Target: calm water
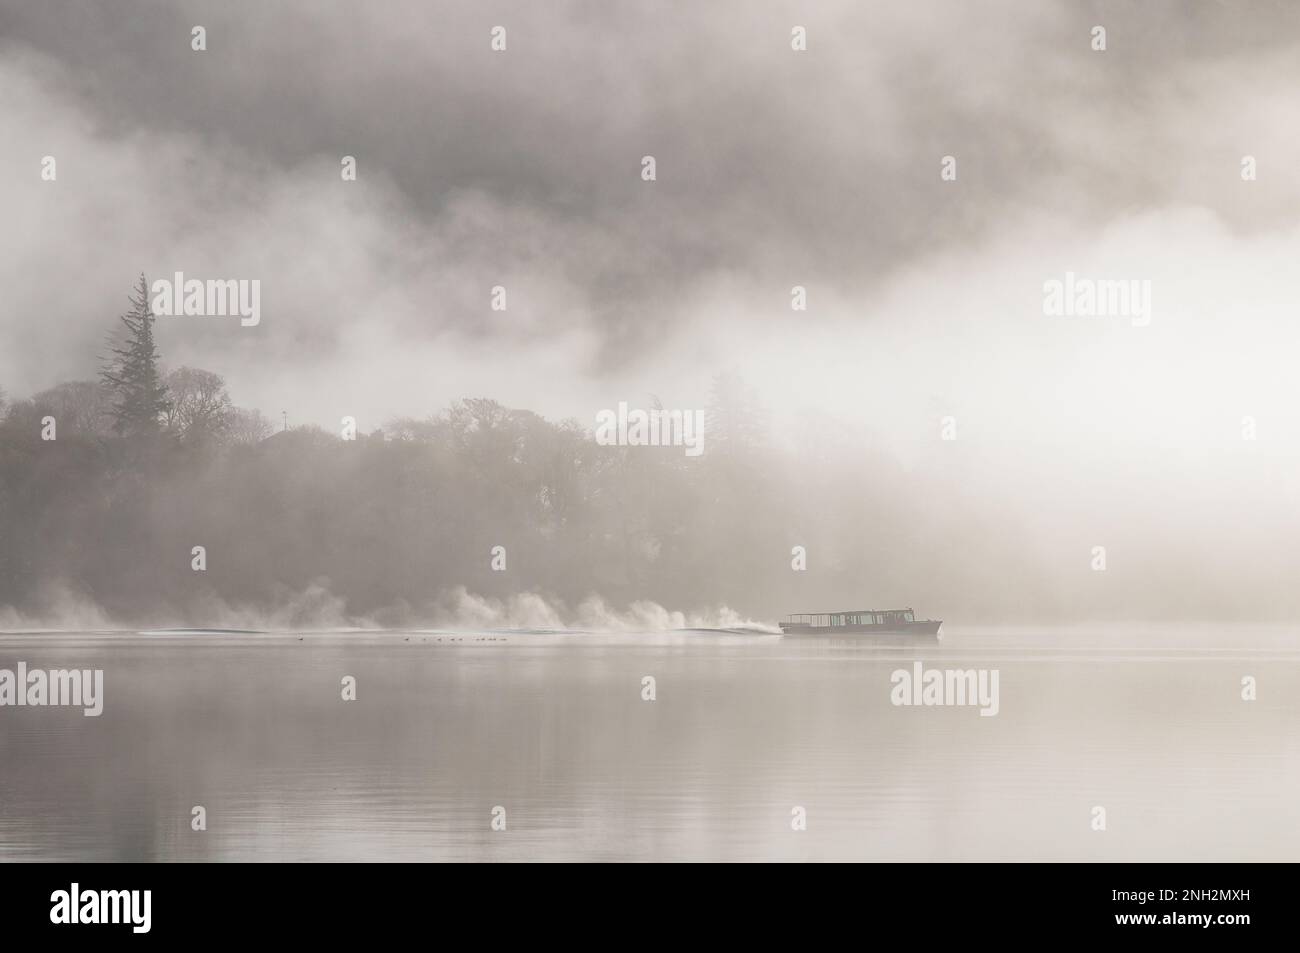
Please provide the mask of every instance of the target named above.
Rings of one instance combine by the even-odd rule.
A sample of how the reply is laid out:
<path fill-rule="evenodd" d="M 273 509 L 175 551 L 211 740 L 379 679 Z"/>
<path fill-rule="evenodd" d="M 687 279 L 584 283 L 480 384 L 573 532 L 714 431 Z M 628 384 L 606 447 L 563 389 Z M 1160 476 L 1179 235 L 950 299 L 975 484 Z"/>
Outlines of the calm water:
<path fill-rule="evenodd" d="M 943 643 L 919 647 L 863 646 L 712 633 L 325 633 L 268 635 L 0 634 L 0 668 L 103 668 L 105 712 L 88 719 L 77 709 L 0 707 L 0 859 L 129 860 L 804 860 L 1123 860 L 1300 860 L 1300 633 L 1281 629 L 946 631 Z M 890 703 L 890 673 L 919 659 L 928 667 L 998 669 L 1000 712 L 985 718 L 973 707 L 896 707 Z M 207 808 L 207 831 L 189 829 L 193 805 Z M 1240 700 L 1244 675 L 1258 680 L 1258 701 Z M 1095 804 L 1107 809 L 1105 832 L 1089 828 Z M 357 679 L 357 700 L 342 701 L 340 679 Z M 656 678 L 656 701 L 641 700 L 645 675 Z M 807 830 L 790 829 L 795 806 L 806 809 Z M 506 809 L 506 831 L 490 829 L 495 806 Z"/>

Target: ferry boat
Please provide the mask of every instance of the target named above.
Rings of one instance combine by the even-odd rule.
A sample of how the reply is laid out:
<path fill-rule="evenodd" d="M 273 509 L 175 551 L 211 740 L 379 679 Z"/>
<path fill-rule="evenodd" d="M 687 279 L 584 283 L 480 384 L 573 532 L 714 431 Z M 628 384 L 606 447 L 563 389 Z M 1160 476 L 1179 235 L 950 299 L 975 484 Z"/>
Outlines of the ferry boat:
<path fill-rule="evenodd" d="M 779 624 L 783 634 L 793 636 L 838 636 L 848 634 L 867 634 L 925 636 L 938 636 L 942 620 L 917 620 L 913 608 L 883 610 L 853 610 L 841 612 L 793 614 Z"/>

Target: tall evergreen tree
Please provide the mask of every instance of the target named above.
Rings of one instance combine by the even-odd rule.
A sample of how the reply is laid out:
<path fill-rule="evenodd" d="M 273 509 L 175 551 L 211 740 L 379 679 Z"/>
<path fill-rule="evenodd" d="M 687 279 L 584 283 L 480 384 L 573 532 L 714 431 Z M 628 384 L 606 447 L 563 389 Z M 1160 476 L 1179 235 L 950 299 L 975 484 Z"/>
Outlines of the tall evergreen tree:
<path fill-rule="evenodd" d="M 171 406 L 167 390 L 158 369 L 158 357 L 153 334 L 154 315 L 151 308 L 148 281 L 142 272 L 135 292 L 130 298 L 132 308 L 120 318 L 126 330 L 122 345 L 111 348 L 112 355 L 101 375 L 105 383 L 113 391 L 114 401 L 111 410 L 115 432 L 126 435 L 157 433 L 161 428 L 162 419 Z"/>

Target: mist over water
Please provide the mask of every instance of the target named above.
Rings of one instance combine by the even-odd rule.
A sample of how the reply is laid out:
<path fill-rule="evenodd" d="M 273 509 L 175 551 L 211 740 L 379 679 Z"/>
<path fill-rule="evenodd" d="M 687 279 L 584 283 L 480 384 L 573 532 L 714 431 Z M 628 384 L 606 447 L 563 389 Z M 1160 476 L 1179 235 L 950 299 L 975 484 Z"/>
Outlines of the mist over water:
<path fill-rule="evenodd" d="M 487 12 L 465 1 L 0 3 L 0 697 L 0 860 L 1282 860 L 1300 857 L 1300 383 L 1293 272 L 1300 256 L 1299 5 L 1045 0 L 680 4 L 498 1 Z M 789 614 L 902 609 L 942 626 L 942 639 L 786 637 L 777 624 Z M 57 700 L 74 672 L 104 673 L 102 715 Z"/>
<path fill-rule="evenodd" d="M 204 601 L 200 629 L 238 629 L 261 631 L 381 630 L 396 617 L 406 620 L 407 626 L 478 630 L 588 630 L 612 632 L 651 632 L 675 629 L 744 629 L 780 633 L 776 625 L 750 620 L 725 607 L 705 614 L 674 611 L 649 601 L 637 601 L 621 611 L 608 606 L 597 596 L 590 596 L 572 608 L 532 592 L 502 600 L 471 594 L 462 586 L 445 593 L 419 616 L 406 605 L 379 610 L 366 616 L 349 615 L 344 602 L 319 582 L 287 597 L 284 603 L 268 611 L 262 608 L 233 606 L 211 597 Z M 11 607 L 0 606 L 0 632 L 107 631 L 140 628 L 112 618 L 97 605 L 65 588 L 48 590 L 37 615 L 23 614 Z M 148 628 L 163 629 L 177 624 L 177 619 L 154 619 Z"/>

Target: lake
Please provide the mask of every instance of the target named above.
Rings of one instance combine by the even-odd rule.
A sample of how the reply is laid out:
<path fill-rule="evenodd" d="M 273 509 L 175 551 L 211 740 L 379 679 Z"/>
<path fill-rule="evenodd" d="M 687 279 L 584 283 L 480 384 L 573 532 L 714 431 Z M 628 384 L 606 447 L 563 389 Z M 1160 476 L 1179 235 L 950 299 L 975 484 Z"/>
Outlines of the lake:
<path fill-rule="evenodd" d="M 0 633 L 0 669 L 103 669 L 103 713 L 89 718 L 77 707 L 0 707 L 0 859 L 173 861 L 368 860 L 942 860 L 1295 860 L 1300 846 L 1300 639 L 1282 628 L 1097 627 L 1068 630 L 954 629 L 930 645 L 803 641 L 756 633 L 372 632 L 246 634 Z M 895 704 L 901 671 L 910 679 L 919 669 L 998 672 L 996 715 L 971 704 Z M 195 806 L 204 808 L 206 830 L 192 830 Z M 1246 677 L 1254 679 L 1256 700 L 1242 700 Z M 342 698 L 347 677 L 355 678 L 355 701 Z"/>

